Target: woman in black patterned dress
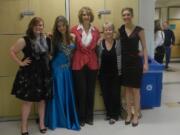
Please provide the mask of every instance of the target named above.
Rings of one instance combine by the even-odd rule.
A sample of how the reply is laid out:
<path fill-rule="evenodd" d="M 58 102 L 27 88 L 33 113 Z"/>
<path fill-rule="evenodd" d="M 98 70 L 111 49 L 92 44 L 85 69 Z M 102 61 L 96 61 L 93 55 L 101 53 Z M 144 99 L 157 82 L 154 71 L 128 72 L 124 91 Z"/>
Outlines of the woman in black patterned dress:
<path fill-rule="evenodd" d="M 48 55 L 50 50 L 50 46 L 49 41 L 43 34 L 44 23 L 42 19 L 38 17 L 34 17 L 30 22 L 28 28 L 26 32 L 26 36 L 17 40 L 17 42 L 11 47 L 10 52 L 12 59 L 20 66 L 15 79 L 12 91 L 12 94 L 16 96 L 18 98 L 22 100 L 21 120 L 21 131 L 22 135 L 28 135 L 28 124 L 27 122 L 28 118 L 31 108 L 33 102 L 38 102 L 39 124 L 40 131 L 41 133 L 45 133 L 46 132 L 46 128 L 44 124 L 45 102 L 45 100 L 51 98 L 52 94 L 51 93 L 50 78 L 49 61 L 49 57 Z M 22 51 L 24 55 L 24 57 L 21 61 L 17 56 L 17 54 Z"/>
<path fill-rule="evenodd" d="M 140 93 L 139 89 L 140 89 L 143 72 L 146 72 L 148 69 L 147 51 L 146 47 L 145 36 L 143 28 L 136 26 L 132 23 L 133 13 L 133 9 L 131 8 L 124 8 L 122 11 L 122 17 L 124 21 L 125 24 L 120 27 L 119 32 L 121 41 L 122 49 L 122 84 L 125 88 L 126 98 L 127 108 L 127 112 L 128 114 L 126 119 L 125 122 L 126 125 L 131 123 L 131 119 L 132 121 L 132 126 L 137 126 L 138 124 L 138 120 L 140 108 Z M 139 41 L 141 42 L 142 49 L 142 53 L 144 60 L 144 64 L 140 56 L 139 45 Z M 133 102 L 130 101 L 133 101 L 134 107 L 134 113 L 132 118 L 132 116 L 131 103 Z"/>

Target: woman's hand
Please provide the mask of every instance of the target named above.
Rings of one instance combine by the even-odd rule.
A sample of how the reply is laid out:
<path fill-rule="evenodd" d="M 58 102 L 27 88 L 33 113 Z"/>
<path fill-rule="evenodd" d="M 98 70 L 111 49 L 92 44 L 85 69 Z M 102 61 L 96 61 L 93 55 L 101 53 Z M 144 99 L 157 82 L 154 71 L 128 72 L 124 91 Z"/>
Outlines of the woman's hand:
<path fill-rule="evenodd" d="M 148 64 L 144 64 L 143 67 L 143 73 L 146 73 L 148 70 Z"/>
<path fill-rule="evenodd" d="M 50 32 L 48 32 L 44 34 L 49 38 L 52 39 L 53 34 Z"/>
<path fill-rule="evenodd" d="M 105 38 L 101 36 L 98 41 L 97 44 L 98 47 L 103 40 Z"/>
<path fill-rule="evenodd" d="M 27 58 L 20 62 L 19 65 L 23 67 L 26 66 L 30 65 L 31 63 L 31 61 L 29 57 L 27 57 Z"/>
<path fill-rule="evenodd" d="M 71 38 L 72 36 L 72 41 L 75 42 L 76 36 L 74 33 L 70 33 Z"/>
<path fill-rule="evenodd" d="M 141 57 L 143 56 L 143 51 L 139 51 L 138 56 L 142 56 Z"/>

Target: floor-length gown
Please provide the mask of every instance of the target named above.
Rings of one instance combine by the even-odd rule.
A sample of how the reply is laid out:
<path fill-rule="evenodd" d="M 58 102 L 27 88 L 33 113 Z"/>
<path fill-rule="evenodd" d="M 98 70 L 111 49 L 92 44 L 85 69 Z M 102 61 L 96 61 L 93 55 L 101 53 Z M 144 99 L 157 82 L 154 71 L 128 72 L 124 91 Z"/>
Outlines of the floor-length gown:
<path fill-rule="evenodd" d="M 70 65 L 70 56 L 74 45 L 73 44 L 67 45 L 60 44 L 53 59 L 51 64 L 52 68 L 53 84 L 53 99 L 47 103 L 46 114 L 46 123 L 47 127 L 51 129 L 60 128 L 64 128 L 76 130 L 79 130 L 80 128 L 76 111 L 75 104 L 74 93 L 72 75 Z"/>

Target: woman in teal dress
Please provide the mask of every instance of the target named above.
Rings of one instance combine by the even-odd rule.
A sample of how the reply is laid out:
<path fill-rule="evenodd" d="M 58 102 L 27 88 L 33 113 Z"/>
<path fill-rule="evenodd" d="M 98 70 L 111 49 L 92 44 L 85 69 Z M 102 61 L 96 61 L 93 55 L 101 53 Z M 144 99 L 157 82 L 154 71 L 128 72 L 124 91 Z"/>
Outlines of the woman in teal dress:
<path fill-rule="evenodd" d="M 47 127 L 53 130 L 56 128 L 65 128 L 75 130 L 79 130 L 80 128 L 77 115 L 75 106 L 74 93 L 72 78 L 71 68 L 70 66 L 71 60 L 71 56 L 72 52 L 75 47 L 71 36 L 69 32 L 69 26 L 67 21 L 65 17 L 63 16 L 58 16 L 55 21 L 53 32 L 52 40 L 53 50 L 53 56 L 51 64 L 53 80 L 53 99 L 49 101 L 48 101 L 47 105 L 46 116 L 46 123 Z"/>

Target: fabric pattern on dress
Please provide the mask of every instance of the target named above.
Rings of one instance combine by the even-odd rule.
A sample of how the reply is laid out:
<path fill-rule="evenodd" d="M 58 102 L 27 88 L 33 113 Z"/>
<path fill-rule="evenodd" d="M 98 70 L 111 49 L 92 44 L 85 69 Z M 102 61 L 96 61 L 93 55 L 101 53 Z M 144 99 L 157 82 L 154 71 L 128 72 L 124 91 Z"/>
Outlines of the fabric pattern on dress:
<path fill-rule="evenodd" d="M 49 66 L 49 62 L 48 53 L 50 50 L 50 45 L 46 47 L 49 47 L 43 51 L 36 52 L 34 48 L 33 49 L 33 44 L 30 39 L 26 36 L 24 38 L 26 45 L 24 49 L 22 50 L 24 54 L 24 56 L 23 60 L 29 57 L 31 61 L 30 65 L 22 67 L 19 68 L 16 75 L 12 90 L 12 94 L 16 96 L 18 98 L 27 101 L 38 102 L 41 100 L 47 100 L 52 98 L 51 79 L 49 78 L 51 78 Z M 49 39 L 48 38 L 46 42 L 45 36 L 43 41 L 47 43 Z"/>

